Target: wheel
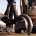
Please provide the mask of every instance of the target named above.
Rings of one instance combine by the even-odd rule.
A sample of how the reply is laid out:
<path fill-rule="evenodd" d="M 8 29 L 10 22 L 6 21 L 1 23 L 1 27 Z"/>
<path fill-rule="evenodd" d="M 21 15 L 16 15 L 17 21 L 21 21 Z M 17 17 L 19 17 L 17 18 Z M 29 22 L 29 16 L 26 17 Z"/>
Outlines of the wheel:
<path fill-rule="evenodd" d="M 28 36 L 29 35 L 32 33 L 28 32 Z"/>
<path fill-rule="evenodd" d="M 15 33 L 21 33 L 21 29 L 15 29 Z"/>

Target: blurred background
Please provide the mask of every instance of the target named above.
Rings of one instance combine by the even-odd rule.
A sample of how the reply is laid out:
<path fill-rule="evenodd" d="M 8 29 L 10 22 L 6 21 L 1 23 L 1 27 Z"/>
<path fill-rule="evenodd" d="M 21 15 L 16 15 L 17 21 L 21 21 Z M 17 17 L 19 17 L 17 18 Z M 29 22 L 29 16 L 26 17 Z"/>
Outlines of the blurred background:
<path fill-rule="evenodd" d="M 35 27 L 36 27 L 36 0 L 32 0 L 32 9 L 31 12 L 29 11 L 31 17 L 34 25 L 34 27 L 36 32 L 36 28 Z M 7 8 L 8 3 L 7 0 L 0 0 L 0 18 L 2 18 Z M 20 0 L 15 0 L 16 3 L 16 8 L 15 9 L 16 9 L 16 11 L 18 11 L 18 14 L 20 14 L 21 11 L 20 11 Z M 4 25 L 4 24 L 7 24 L 1 21 L 0 19 L 0 24 L 2 25 L 3 24 L 3 27 L 1 26 L 4 29 L 3 27 L 6 27 L 6 25 Z M 2 17 L 1 17 L 2 16 Z M 4 23 L 4 24 L 3 23 Z M 2 30 L 2 29 L 1 29 Z M 34 30 L 34 29 L 33 30 Z"/>

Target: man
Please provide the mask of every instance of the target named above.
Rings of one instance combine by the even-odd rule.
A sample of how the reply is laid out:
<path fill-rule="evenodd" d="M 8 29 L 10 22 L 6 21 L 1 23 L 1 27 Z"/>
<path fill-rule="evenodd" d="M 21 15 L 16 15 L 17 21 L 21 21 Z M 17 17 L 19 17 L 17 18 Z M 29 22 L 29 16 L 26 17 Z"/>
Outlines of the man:
<path fill-rule="evenodd" d="M 27 11 L 28 15 L 31 15 L 32 7 L 32 0 L 28 0 L 28 6 Z"/>
<path fill-rule="evenodd" d="M 29 2 L 29 7 L 31 10 L 32 4 L 32 0 L 28 0 Z"/>
<path fill-rule="evenodd" d="M 4 15 L 8 15 L 9 14 L 10 6 L 13 5 L 14 0 L 7 0 L 8 3 L 7 8 L 4 14 Z"/>

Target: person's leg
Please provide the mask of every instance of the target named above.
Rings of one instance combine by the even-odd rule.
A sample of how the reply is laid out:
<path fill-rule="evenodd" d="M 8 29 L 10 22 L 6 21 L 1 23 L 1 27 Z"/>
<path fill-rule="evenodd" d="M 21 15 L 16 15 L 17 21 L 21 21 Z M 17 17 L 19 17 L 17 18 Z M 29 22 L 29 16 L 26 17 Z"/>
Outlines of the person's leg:
<path fill-rule="evenodd" d="M 25 5 L 26 10 L 25 13 L 26 15 L 27 13 L 27 5 Z"/>
<path fill-rule="evenodd" d="M 4 15 L 8 15 L 10 6 L 8 3 L 7 8 L 4 14 Z"/>
<path fill-rule="evenodd" d="M 15 13 L 11 12 L 9 14 L 9 19 L 13 19 L 13 14 Z"/>

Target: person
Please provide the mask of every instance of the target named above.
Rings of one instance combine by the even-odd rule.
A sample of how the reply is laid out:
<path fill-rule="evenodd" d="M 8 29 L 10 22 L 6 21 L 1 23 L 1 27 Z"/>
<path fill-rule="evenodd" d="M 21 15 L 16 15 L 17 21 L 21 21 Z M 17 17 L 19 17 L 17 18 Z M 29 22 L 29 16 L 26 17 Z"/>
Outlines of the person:
<path fill-rule="evenodd" d="M 8 15 L 9 14 L 9 10 L 11 9 L 9 9 L 11 5 L 13 5 L 14 0 L 7 0 L 8 3 L 7 8 L 4 14 L 4 15 Z"/>
<path fill-rule="evenodd" d="M 30 15 L 31 15 L 32 7 L 32 0 L 28 0 L 28 4 L 27 8 L 28 6 L 27 10 L 27 14 Z"/>
<path fill-rule="evenodd" d="M 33 7 L 32 6 L 32 0 L 28 0 L 29 2 L 29 8 Z"/>

